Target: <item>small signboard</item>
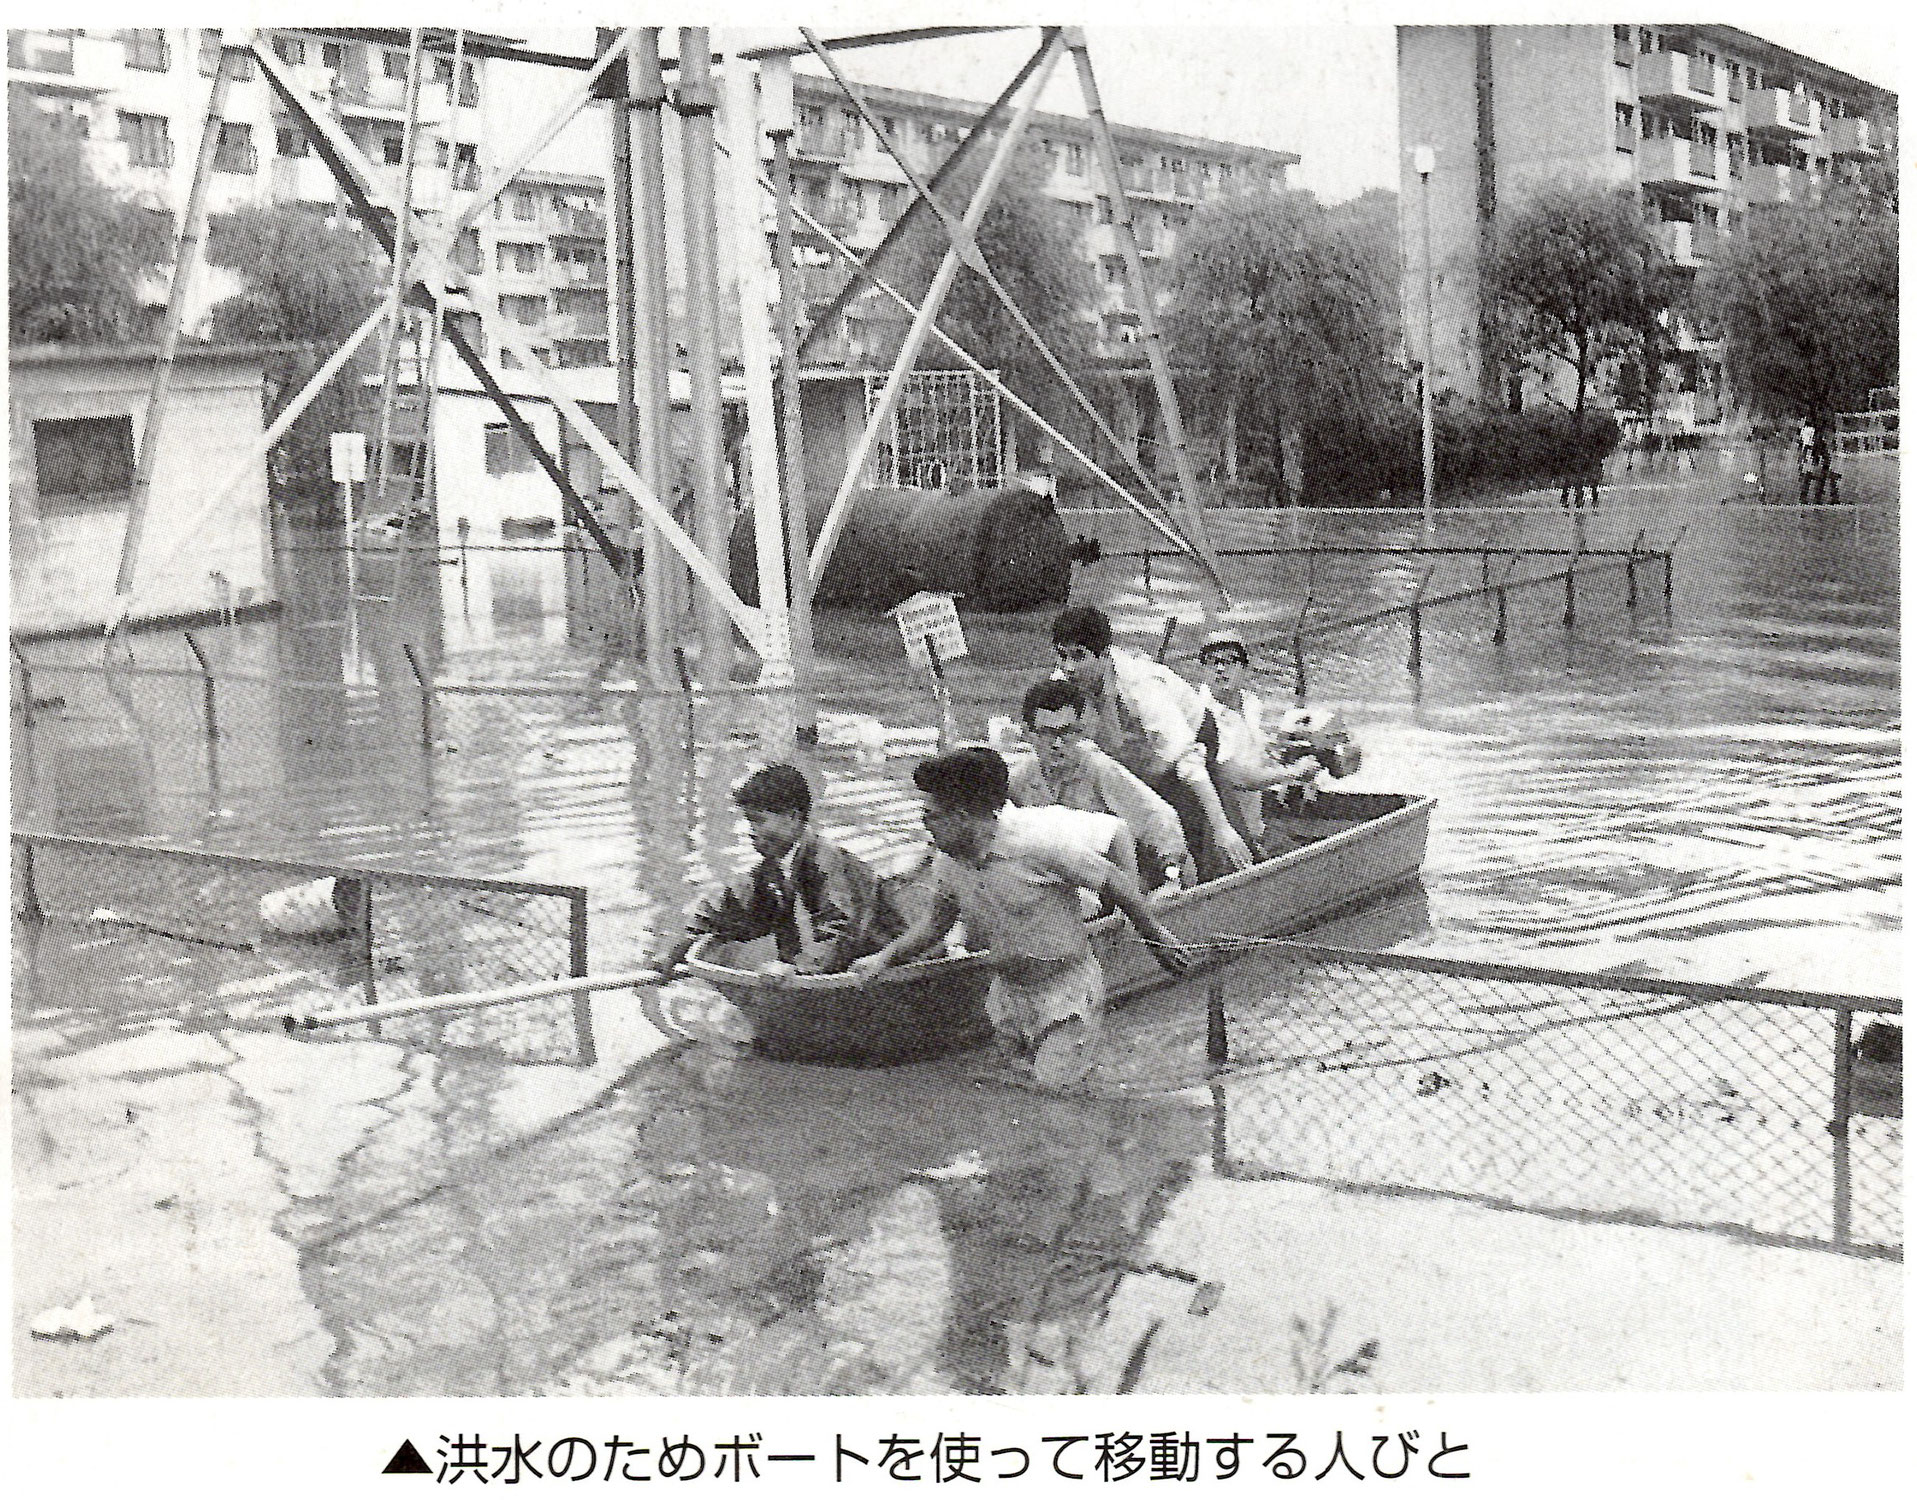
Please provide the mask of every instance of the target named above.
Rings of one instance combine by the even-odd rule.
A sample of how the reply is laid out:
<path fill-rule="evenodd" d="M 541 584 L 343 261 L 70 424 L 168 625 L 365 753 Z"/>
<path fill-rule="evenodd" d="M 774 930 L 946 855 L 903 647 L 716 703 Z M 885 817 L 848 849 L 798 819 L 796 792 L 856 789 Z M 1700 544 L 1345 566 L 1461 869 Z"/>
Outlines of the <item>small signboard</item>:
<path fill-rule="evenodd" d="M 364 435 L 358 432 L 337 432 L 330 435 L 330 471 L 332 480 L 337 483 L 362 482 L 366 479 L 366 443 Z"/>
<path fill-rule="evenodd" d="M 933 671 L 932 650 L 936 650 L 938 661 L 942 664 L 968 654 L 953 595 L 923 591 L 910 597 L 889 612 L 896 618 L 908 658 L 920 671 Z"/>

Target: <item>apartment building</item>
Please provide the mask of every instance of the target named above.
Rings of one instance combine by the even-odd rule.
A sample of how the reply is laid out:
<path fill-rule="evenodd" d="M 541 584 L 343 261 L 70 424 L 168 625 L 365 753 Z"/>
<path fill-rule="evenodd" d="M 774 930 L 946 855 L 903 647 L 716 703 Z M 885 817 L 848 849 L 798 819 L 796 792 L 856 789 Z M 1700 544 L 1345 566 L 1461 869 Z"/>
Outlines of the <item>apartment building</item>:
<path fill-rule="evenodd" d="M 8 31 L 7 82 L 85 139 L 88 158 L 102 181 L 180 215 L 186 205 L 211 79 L 219 60 L 220 32 L 210 28 Z M 457 257 L 468 270 L 495 265 L 501 274 L 473 286 L 483 322 L 507 316 L 526 326 L 538 350 L 556 364 L 605 361 L 604 218 L 596 211 L 601 189 L 596 178 L 528 173 L 461 240 Z M 375 181 L 397 202 L 403 180 L 409 57 L 403 32 L 386 43 L 278 28 L 265 34 L 274 54 L 309 102 L 334 118 L 369 161 Z M 427 56 L 416 114 L 419 121 L 411 200 L 429 214 L 449 216 L 463 208 L 524 127 L 490 82 L 487 62 L 435 52 Z M 338 185 L 297 122 L 248 56 L 230 88 L 210 182 L 209 211 L 217 215 L 251 205 L 298 204 L 332 216 L 345 212 Z M 208 289 L 215 298 L 226 290 L 216 276 Z M 512 137 L 501 141 L 502 120 Z"/>
<path fill-rule="evenodd" d="M 791 150 L 798 201 L 836 236 L 860 251 L 877 244 L 908 204 L 912 191 L 901 169 L 831 81 L 798 73 L 795 77 L 796 130 Z M 1159 264 L 1174 254 L 1179 234 L 1196 210 L 1209 201 L 1253 188 L 1283 188 L 1286 168 L 1300 160 L 1294 153 L 1114 124 L 1123 181 L 1142 255 Z M 1101 192 L 1091 130 L 1083 118 L 1036 112 L 1026 130 L 1048 157 L 1047 193 L 1069 207 L 1080 228 L 1080 250 L 1095 276 L 1095 302 L 1084 311 L 1096 323 L 1103 351 L 1118 358 L 1139 338 L 1138 313 L 1129 303 L 1110 202 Z M 922 177 L 929 177 L 966 136 L 986 106 L 939 95 L 862 84 L 861 91 L 881 130 Z M 892 308 L 873 303 L 865 317 L 850 317 L 846 354 L 853 361 L 876 355 L 886 342 L 881 331 L 895 322 Z M 817 235 L 800 235 L 801 254 L 818 269 L 816 287 L 829 291 L 842 276 Z"/>
<path fill-rule="evenodd" d="M 1397 30 L 1405 323 L 1411 331 L 1422 327 L 1425 265 L 1422 242 L 1423 193 L 1429 191 L 1436 389 L 1461 391 L 1495 405 L 1537 394 L 1537 384 L 1483 359 L 1488 310 L 1481 295 L 1482 274 L 1501 222 L 1538 185 L 1587 181 L 1635 188 L 1663 248 L 1677 266 L 1695 273 L 1755 214 L 1772 205 L 1809 201 L 1869 159 L 1895 152 L 1897 95 L 1735 27 L 1714 25 L 1403 26 Z M 1677 351 L 1656 417 L 1680 430 L 1716 425 L 1727 415 L 1717 348 L 1680 325 Z M 1430 146 L 1436 159 L 1427 187 L 1416 174 L 1412 152 Z"/>

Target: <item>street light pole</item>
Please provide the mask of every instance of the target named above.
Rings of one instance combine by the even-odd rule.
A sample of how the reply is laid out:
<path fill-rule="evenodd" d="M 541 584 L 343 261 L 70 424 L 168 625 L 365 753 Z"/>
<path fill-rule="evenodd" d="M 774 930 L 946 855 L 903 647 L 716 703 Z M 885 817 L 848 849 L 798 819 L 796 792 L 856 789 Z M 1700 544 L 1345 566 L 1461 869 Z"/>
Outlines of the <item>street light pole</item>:
<path fill-rule="evenodd" d="M 1427 538 L 1433 534 L 1435 523 L 1435 449 L 1433 380 L 1435 369 L 1432 258 L 1430 205 L 1430 182 L 1435 154 L 1430 146 L 1419 146 L 1413 152 L 1413 165 L 1421 181 L 1423 288 L 1423 364 L 1420 383 L 1423 492 L 1423 525 Z"/>

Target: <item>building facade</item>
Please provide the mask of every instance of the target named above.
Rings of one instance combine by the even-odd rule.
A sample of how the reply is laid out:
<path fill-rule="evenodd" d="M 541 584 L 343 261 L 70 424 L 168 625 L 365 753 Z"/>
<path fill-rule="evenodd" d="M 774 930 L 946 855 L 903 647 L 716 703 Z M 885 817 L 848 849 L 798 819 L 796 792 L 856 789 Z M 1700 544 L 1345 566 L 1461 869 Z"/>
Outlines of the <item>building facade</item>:
<path fill-rule="evenodd" d="M 1710 25 L 1587 25 L 1405 26 L 1398 29 L 1403 307 L 1414 358 L 1420 358 L 1425 274 L 1422 215 L 1430 213 L 1434 387 L 1500 406 L 1536 393 L 1538 378 L 1499 368 L 1483 354 L 1489 343 L 1483 275 L 1502 221 L 1540 185 L 1591 182 L 1635 190 L 1663 250 L 1676 266 L 1695 273 L 1755 214 L 1773 205 L 1809 201 L 1870 158 L 1895 152 L 1897 95 L 1734 27 Z M 1717 348 L 1681 325 L 1655 418 L 1678 431 L 1718 425 L 1727 416 Z M 1427 182 L 1415 170 L 1413 151 L 1430 146 L 1435 163 Z"/>
<path fill-rule="evenodd" d="M 102 627 L 114 612 L 117 569 L 127 522 L 139 435 L 145 424 L 156 350 L 150 347 L 55 344 L 13 348 L 9 356 L 10 629 L 20 636 Z M 254 450 L 263 430 L 263 356 L 270 351 L 244 346 L 195 346 L 181 349 L 173 374 L 166 426 L 176 441 L 163 444 L 153 473 L 135 599 L 135 619 L 189 617 L 251 608 L 273 600 L 265 458 Z M 208 488 L 244 464 L 242 478 L 203 516 Z"/>

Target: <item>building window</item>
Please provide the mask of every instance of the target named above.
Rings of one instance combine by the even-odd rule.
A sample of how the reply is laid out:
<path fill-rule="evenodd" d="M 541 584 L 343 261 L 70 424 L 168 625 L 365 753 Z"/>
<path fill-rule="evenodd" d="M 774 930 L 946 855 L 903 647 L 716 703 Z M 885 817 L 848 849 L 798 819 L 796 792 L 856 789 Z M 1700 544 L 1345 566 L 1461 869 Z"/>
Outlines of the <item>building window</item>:
<path fill-rule="evenodd" d="M 147 71 L 164 72 L 169 70 L 171 61 L 170 47 L 165 31 L 160 29 L 130 29 L 120 32 L 126 67 Z"/>
<path fill-rule="evenodd" d="M 258 171 L 258 154 L 251 137 L 250 124 L 227 121 L 221 124 L 214 159 L 214 170 L 229 173 L 249 175 Z"/>
<path fill-rule="evenodd" d="M 513 189 L 511 196 L 511 206 L 513 219 L 521 221 L 533 221 L 537 216 L 536 196 L 531 189 Z"/>
<path fill-rule="evenodd" d="M 452 248 L 450 259 L 455 267 L 471 275 L 478 275 L 483 270 L 483 258 L 478 231 L 470 228 L 461 231 Z"/>
<path fill-rule="evenodd" d="M 1640 54 L 1649 54 L 1657 50 L 1654 34 L 1648 28 L 1639 28 L 1637 33 L 1638 39 L 1638 47 Z"/>
<path fill-rule="evenodd" d="M 32 423 L 38 492 L 41 498 L 71 504 L 121 500 L 131 490 L 135 459 L 131 416 L 121 416 L 39 420 Z"/>
<path fill-rule="evenodd" d="M 536 327 L 545 319 L 546 305 L 543 296 L 529 295 L 507 295 L 500 298 L 500 311 L 515 322 L 528 327 Z"/>
<path fill-rule="evenodd" d="M 320 58 L 321 66 L 334 71 L 343 70 L 345 63 L 345 45 L 338 42 L 322 42 L 320 48 Z"/>
<path fill-rule="evenodd" d="M 461 66 L 461 75 L 458 102 L 459 106 L 465 108 L 478 108 L 480 95 L 477 71 L 474 63 L 465 60 Z"/>
<path fill-rule="evenodd" d="M 476 191 L 479 184 L 479 171 L 476 142 L 458 142 L 454 147 L 452 186 L 455 190 Z"/>
<path fill-rule="evenodd" d="M 485 467 L 489 476 L 531 471 L 536 463 L 530 451 L 510 424 L 498 423 L 485 426 Z M 509 350 L 502 350 L 502 367 L 510 369 L 521 367 Z"/>
<path fill-rule="evenodd" d="M 382 73 L 385 78 L 396 80 L 403 80 L 407 77 L 408 69 L 407 54 L 395 51 L 382 51 Z"/>
<path fill-rule="evenodd" d="M 400 165 L 403 160 L 404 137 L 387 133 L 379 138 L 380 160 L 387 165 Z"/>
<path fill-rule="evenodd" d="M 1617 150 L 1631 153 L 1634 149 L 1635 135 L 1633 106 L 1626 102 L 1617 102 L 1614 107 L 1615 113 L 1615 145 Z"/>
<path fill-rule="evenodd" d="M 903 184 L 884 184 L 880 187 L 879 207 L 881 219 L 889 223 L 897 220 L 903 212 L 905 203 L 905 190 Z"/>
<path fill-rule="evenodd" d="M 1111 199 L 1103 195 L 1097 195 L 1096 200 L 1096 222 L 1100 224 L 1109 224 L 1113 222 L 1113 208 Z"/>
<path fill-rule="evenodd" d="M 174 158 L 173 145 L 168 135 L 167 117 L 124 112 L 120 113 L 120 134 L 127 147 L 129 165 L 135 167 L 172 167 Z"/>
<path fill-rule="evenodd" d="M 1084 177 L 1086 164 L 1084 146 L 1079 143 L 1067 143 L 1065 148 L 1066 168 L 1068 174 L 1077 177 Z"/>
<path fill-rule="evenodd" d="M 306 45 L 304 40 L 296 37 L 276 36 L 273 40 L 273 49 L 283 64 L 290 67 L 304 66 L 306 60 Z"/>
<path fill-rule="evenodd" d="M 1125 285 L 1125 264 L 1122 256 L 1106 255 L 1099 258 L 1099 267 L 1102 280 L 1108 285 L 1121 286 Z"/>
<path fill-rule="evenodd" d="M 296 126 L 279 126 L 276 131 L 276 150 L 279 157 L 296 158 L 312 155 L 311 143 L 303 128 Z"/>
<path fill-rule="evenodd" d="M 509 272 L 522 275 L 537 275 L 540 269 L 542 248 L 538 245 L 502 241 L 496 247 L 496 269 L 501 272 Z"/>

